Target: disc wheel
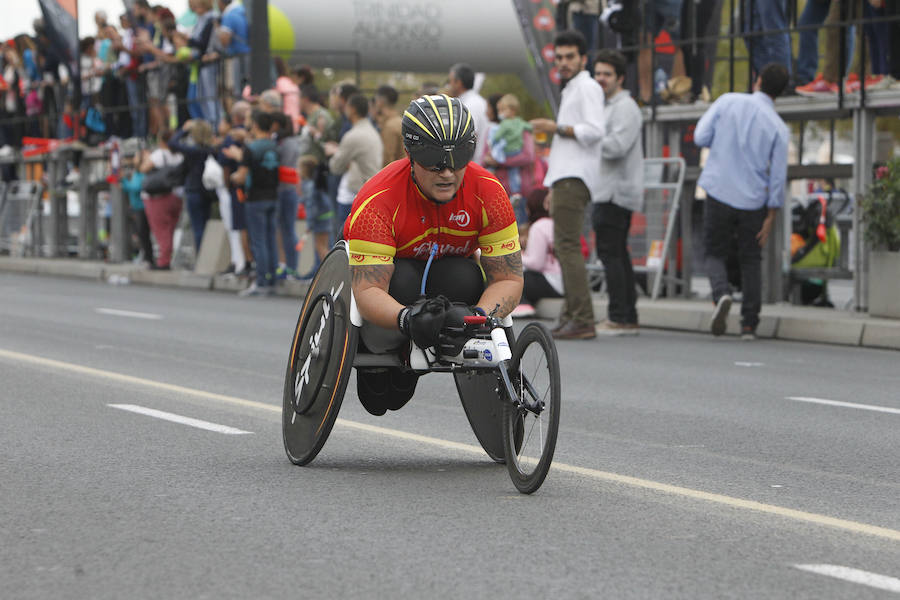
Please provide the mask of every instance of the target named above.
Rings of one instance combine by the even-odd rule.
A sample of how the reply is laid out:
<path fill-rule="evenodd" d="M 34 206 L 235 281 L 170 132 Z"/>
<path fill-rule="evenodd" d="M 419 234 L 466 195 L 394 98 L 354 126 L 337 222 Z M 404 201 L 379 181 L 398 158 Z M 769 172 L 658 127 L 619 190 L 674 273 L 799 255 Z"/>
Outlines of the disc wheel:
<path fill-rule="evenodd" d="M 350 297 L 349 284 L 349 270 L 346 251 L 339 245 L 327 255 L 310 286 L 295 328 L 286 371 L 283 398 L 283 435 L 285 451 L 291 462 L 297 465 L 305 465 L 314 459 L 325 443 L 335 423 L 349 379 L 357 346 L 358 329 L 351 324 L 349 312 Z"/>
<path fill-rule="evenodd" d="M 558 431 L 561 394 L 560 371 L 557 351 L 549 330 L 542 324 L 530 323 L 522 330 L 516 342 L 510 363 L 509 374 L 516 398 L 504 398 L 502 434 L 508 472 L 516 488 L 522 493 L 531 494 L 541 486 L 549 470 L 555 449 Z"/>

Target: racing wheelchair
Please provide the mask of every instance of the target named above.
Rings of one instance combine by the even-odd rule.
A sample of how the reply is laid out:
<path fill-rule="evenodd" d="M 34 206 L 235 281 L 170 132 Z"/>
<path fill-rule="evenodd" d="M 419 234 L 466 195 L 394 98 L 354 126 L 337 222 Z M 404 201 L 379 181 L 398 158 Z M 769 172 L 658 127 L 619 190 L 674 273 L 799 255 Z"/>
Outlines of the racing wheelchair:
<path fill-rule="evenodd" d="M 558 356 L 552 337 L 544 325 L 537 323 L 526 324 L 518 336 L 514 335 L 511 318 L 475 315 L 465 318 L 466 334 L 471 336 L 458 355 L 447 357 L 411 344 L 409 354 L 375 354 L 359 350 L 359 328 L 364 324 L 350 289 L 350 270 L 346 242 L 340 241 L 322 262 L 306 294 L 294 333 L 286 370 L 283 398 L 283 438 L 287 456 L 295 465 L 305 465 L 314 459 L 325 443 L 336 421 L 353 367 L 360 369 L 399 367 L 419 373 L 452 373 L 466 415 L 476 437 L 489 457 L 499 463 L 505 463 L 513 483 L 521 493 L 532 493 L 542 485 L 551 465 L 558 433 L 561 390 Z"/>

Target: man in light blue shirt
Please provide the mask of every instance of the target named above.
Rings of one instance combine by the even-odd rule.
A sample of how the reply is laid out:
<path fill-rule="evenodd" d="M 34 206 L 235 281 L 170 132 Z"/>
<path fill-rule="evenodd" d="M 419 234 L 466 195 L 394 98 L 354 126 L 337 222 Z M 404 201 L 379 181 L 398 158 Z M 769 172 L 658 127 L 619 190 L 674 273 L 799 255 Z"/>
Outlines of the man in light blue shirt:
<path fill-rule="evenodd" d="M 766 244 L 777 210 L 783 205 L 787 170 L 788 128 L 774 109 L 774 98 L 781 94 L 788 82 L 788 73 L 784 65 L 772 63 L 763 68 L 755 84 L 753 94 L 729 93 L 718 98 L 699 121 L 694 131 L 694 141 L 698 146 L 710 148 L 709 156 L 698 183 L 708 194 L 704 218 L 705 264 L 711 284 L 715 309 L 711 324 L 711 332 L 716 336 L 724 334 L 732 300 L 726 269 L 726 258 L 736 235 L 742 282 L 741 334 L 744 339 L 754 339 L 761 306 L 761 250 Z"/>
<path fill-rule="evenodd" d="M 241 97 L 245 81 L 249 75 L 249 28 L 245 8 L 242 3 L 231 0 L 218 0 L 218 6 L 221 13 L 221 20 L 218 32 L 219 42 L 225 50 L 226 60 L 226 87 L 236 99 Z"/>

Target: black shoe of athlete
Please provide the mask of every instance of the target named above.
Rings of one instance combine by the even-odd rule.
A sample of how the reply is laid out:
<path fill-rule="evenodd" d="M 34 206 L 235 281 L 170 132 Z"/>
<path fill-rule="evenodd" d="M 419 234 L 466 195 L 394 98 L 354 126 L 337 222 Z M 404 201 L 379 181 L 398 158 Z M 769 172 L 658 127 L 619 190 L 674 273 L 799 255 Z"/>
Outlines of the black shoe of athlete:
<path fill-rule="evenodd" d="M 396 367 L 390 368 L 366 369 L 357 369 L 357 393 L 363 407 L 372 415 L 381 416 L 385 414 L 387 410 L 397 410 L 403 407 L 413 396 L 419 375 Z"/>

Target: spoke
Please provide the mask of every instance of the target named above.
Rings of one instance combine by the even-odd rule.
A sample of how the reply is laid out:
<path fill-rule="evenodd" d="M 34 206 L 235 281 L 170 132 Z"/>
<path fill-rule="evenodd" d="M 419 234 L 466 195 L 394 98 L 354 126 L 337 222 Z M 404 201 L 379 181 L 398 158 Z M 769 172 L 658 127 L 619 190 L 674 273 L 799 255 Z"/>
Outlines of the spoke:
<path fill-rule="evenodd" d="M 539 358 L 532 375 L 531 380 L 534 380 L 536 376 L 538 371 L 541 367 L 544 359 L 546 358 L 543 352 L 539 353 Z"/>
<path fill-rule="evenodd" d="M 534 423 L 532 423 L 526 437 L 524 438 L 519 454 L 520 456 L 525 452 L 534 430 Z M 527 424 L 524 423 L 525 419 L 529 413 L 525 412 L 522 416 L 523 422 L 523 430 Z"/>

